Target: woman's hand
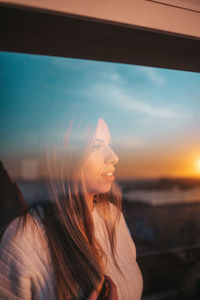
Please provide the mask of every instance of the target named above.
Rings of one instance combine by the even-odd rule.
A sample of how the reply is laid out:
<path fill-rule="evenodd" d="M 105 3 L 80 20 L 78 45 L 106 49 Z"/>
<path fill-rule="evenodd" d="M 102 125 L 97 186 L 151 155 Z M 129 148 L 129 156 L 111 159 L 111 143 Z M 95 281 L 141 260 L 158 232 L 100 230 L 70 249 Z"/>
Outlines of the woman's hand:
<path fill-rule="evenodd" d="M 118 300 L 117 289 L 116 285 L 115 284 L 111 278 L 109 276 L 105 275 L 105 279 L 107 284 L 108 284 L 109 288 L 109 291 L 107 296 L 102 298 L 102 297 L 98 295 L 101 293 L 101 290 L 99 294 L 98 294 L 96 290 L 93 290 L 87 299 L 88 300 Z"/>
<path fill-rule="evenodd" d="M 97 291 L 95 290 L 93 290 L 90 294 L 88 298 L 86 299 L 89 300 L 97 300 L 98 296 Z"/>
<path fill-rule="evenodd" d="M 118 300 L 117 289 L 116 285 L 113 281 L 109 276 L 105 275 L 105 279 L 106 277 L 107 282 L 109 285 L 109 291 L 108 298 L 106 299 L 111 300 Z"/>

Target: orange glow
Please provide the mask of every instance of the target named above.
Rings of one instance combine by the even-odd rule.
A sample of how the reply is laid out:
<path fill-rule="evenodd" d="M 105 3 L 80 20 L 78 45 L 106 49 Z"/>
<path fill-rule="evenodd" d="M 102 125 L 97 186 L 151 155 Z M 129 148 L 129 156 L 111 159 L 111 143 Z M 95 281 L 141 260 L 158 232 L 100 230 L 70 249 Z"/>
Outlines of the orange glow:
<path fill-rule="evenodd" d="M 153 151 L 149 148 L 148 151 L 129 153 L 120 152 L 118 157 L 120 157 L 118 166 L 116 168 L 116 177 L 122 179 L 120 178 L 125 178 L 129 179 L 134 178 L 146 178 L 173 177 L 190 177 L 194 178 L 196 177 L 200 178 L 200 157 L 196 150 L 192 150 L 188 151 L 184 149 L 181 151 L 177 152 L 172 149 L 174 151 L 165 151 L 167 152 L 159 151 Z"/>
<path fill-rule="evenodd" d="M 150 178 L 169 177 L 187 177 L 200 178 L 200 156 L 198 150 L 188 151 L 183 150 L 183 152 L 167 151 L 167 153 L 159 150 L 154 151 L 149 148 L 145 151 L 124 152 L 117 149 L 116 153 L 117 153 L 119 157 L 119 162 L 116 166 L 116 172 L 115 170 L 116 179 Z M 22 169 L 21 167 L 23 159 L 19 158 L 15 160 L 10 159 L 3 162 L 11 175 L 17 178 L 22 178 Z M 37 174 L 34 173 L 35 177 L 42 178 L 48 178 L 48 170 L 45 163 L 46 159 L 43 155 L 36 157 L 38 161 Z M 68 171 L 68 164 L 64 157 L 63 159 L 63 167 L 67 175 Z M 59 179 L 59 173 L 54 169 L 54 177 Z M 51 156 L 49 158 L 51 161 Z"/>
<path fill-rule="evenodd" d="M 200 159 L 198 159 L 197 162 L 197 171 L 200 175 Z"/>

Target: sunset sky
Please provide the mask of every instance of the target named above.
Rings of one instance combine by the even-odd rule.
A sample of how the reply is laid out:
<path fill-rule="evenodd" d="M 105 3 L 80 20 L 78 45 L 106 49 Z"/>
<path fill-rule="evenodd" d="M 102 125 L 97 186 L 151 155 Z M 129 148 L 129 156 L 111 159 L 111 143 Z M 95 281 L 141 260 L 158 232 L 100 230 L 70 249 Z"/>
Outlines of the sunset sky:
<path fill-rule="evenodd" d="M 0 138 L 1 142 L 0 157 L 12 176 L 26 177 L 27 171 L 35 178 L 42 175 L 37 167 L 47 145 L 53 144 L 66 133 L 65 122 L 77 108 L 84 110 L 84 117 L 90 118 L 98 113 L 108 124 L 112 138 L 112 144 L 120 159 L 116 174 L 118 178 L 148 178 L 164 176 L 200 176 L 200 74 L 196 73 L 113 63 L 84 60 L 0 52 Z"/>

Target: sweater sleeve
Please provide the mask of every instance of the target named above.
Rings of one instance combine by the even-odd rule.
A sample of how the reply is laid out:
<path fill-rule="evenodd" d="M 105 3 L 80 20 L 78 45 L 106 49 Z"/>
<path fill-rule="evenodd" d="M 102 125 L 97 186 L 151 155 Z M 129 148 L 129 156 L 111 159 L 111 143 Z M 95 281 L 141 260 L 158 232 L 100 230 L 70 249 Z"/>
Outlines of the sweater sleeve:
<path fill-rule="evenodd" d="M 43 294 L 42 296 L 46 284 L 45 280 L 47 279 L 49 270 L 44 253 L 41 248 L 41 238 L 40 241 L 33 222 L 28 222 L 27 228 L 23 229 L 21 224 L 19 227 L 18 218 L 7 228 L 0 245 L 0 299 L 11 300 L 28 299 L 44 299 Z"/>
<path fill-rule="evenodd" d="M 6 231 L 3 237 L 0 248 L 0 299 L 11 299 L 15 300 L 20 299 L 27 299 L 27 300 L 31 299 L 31 281 L 28 275 L 28 261 L 29 259 L 26 252 L 26 249 L 24 249 L 25 244 L 19 237 L 15 236 L 16 222 L 16 221 L 10 225 Z"/>

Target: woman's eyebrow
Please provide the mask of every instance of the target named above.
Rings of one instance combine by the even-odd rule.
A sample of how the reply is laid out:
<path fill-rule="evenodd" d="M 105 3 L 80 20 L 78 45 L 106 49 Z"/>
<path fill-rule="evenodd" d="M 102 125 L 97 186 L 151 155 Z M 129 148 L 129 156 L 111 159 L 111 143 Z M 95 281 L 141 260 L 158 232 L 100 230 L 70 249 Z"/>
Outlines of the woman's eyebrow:
<path fill-rule="evenodd" d="M 104 143 L 104 140 L 100 139 L 94 139 L 94 142 L 97 142 Z"/>

